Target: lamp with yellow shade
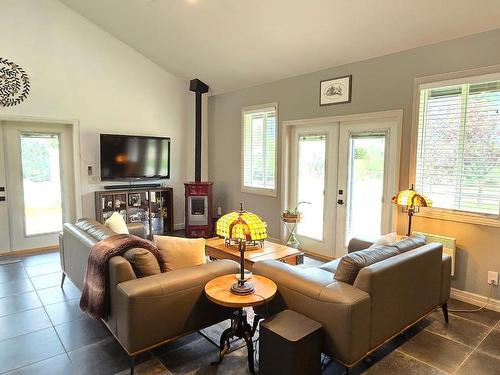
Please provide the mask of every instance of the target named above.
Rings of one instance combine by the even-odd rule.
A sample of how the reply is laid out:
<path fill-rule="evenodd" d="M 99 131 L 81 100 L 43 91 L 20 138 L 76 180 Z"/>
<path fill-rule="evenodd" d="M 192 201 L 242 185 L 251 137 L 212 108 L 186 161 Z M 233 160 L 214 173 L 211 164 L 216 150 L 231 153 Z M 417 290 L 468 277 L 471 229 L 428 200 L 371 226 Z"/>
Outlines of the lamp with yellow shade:
<path fill-rule="evenodd" d="M 420 212 L 420 207 L 428 207 L 432 206 L 432 201 L 424 195 L 419 193 L 414 190 L 413 183 L 410 189 L 404 190 L 397 193 L 392 199 L 393 203 L 397 204 L 398 206 L 402 206 L 402 212 L 407 214 L 409 218 L 408 225 L 408 229 L 407 236 L 411 235 L 412 216 L 416 213 Z"/>
<path fill-rule="evenodd" d="M 240 203 L 240 211 L 228 213 L 219 219 L 216 224 L 216 234 L 224 238 L 226 246 L 238 245 L 240 253 L 240 276 L 235 284 L 232 285 L 231 292 L 240 295 L 247 295 L 254 292 L 254 286 L 245 279 L 244 260 L 244 255 L 247 244 L 252 245 L 260 244 L 261 247 L 264 241 L 267 237 L 267 225 L 259 216 L 247 211 L 243 210 L 243 204 Z"/>

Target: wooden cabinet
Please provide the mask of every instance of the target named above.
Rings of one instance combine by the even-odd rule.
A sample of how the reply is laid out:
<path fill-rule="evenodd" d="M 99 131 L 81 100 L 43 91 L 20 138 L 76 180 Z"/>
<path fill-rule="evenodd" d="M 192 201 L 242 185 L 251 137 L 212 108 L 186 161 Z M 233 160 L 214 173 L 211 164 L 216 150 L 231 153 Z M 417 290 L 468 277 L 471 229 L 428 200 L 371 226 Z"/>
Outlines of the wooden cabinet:
<path fill-rule="evenodd" d="M 174 228 L 173 221 L 173 188 L 153 188 L 149 189 L 111 190 L 95 191 L 95 206 L 96 220 L 102 223 L 115 212 L 119 212 L 127 223 L 143 223 L 148 237 L 150 237 L 154 234 L 167 234 L 173 232 Z"/>

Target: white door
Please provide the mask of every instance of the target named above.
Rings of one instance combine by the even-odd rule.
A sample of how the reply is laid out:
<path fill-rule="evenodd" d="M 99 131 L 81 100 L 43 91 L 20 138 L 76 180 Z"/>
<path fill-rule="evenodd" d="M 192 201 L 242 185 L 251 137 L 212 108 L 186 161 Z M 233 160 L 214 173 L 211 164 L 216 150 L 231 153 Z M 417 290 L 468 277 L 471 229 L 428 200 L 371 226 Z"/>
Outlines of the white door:
<path fill-rule="evenodd" d="M 298 210 L 303 213 L 303 221 L 297 225 L 296 234 L 301 246 L 311 252 L 325 256 L 334 256 L 335 232 L 331 229 L 335 227 L 336 207 L 333 203 L 335 196 L 335 191 L 330 188 L 337 185 L 338 132 L 339 123 L 332 123 L 327 125 L 317 126 L 299 126 L 292 129 L 291 160 L 291 187 L 289 208 L 293 209 L 298 205 Z"/>
<path fill-rule="evenodd" d="M 0 253 L 10 252 L 10 234 L 9 227 L 8 198 L 6 192 L 6 181 L 4 149 L 4 145 L 2 128 L 2 124 L 0 121 Z"/>
<path fill-rule="evenodd" d="M 343 122 L 340 127 L 339 144 L 339 156 L 337 198 L 336 258 L 345 254 L 349 240 L 353 237 L 358 237 L 368 239 L 376 239 L 381 235 L 395 230 L 396 208 L 390 200 L 398 189 L 399 167 L 399 123 L 394 119 L 375 120 L 350 122 Z"/>
<path fill-rule="evenodd" d="M 303 219 L 296 229 L 297 238 L 305 251 L 328 257 L 340 257 L 346 253 L 349 240 L 353 237 L 372 239 L 395 229 L 395 207 L 391 203 L 391 199 L 398 186 L 399 152 L 399 131 L 400 123 L 398 118 L 342 122 L 334 122 L 322 125 L 303 125 L 293 126 L 290 132 L 290 180 L 288 209 L 293 209 L 300 203 L 298 209 L 303 215 Z"/>
<path fill-rule="evenodd" d="M 8 212 L 8 222 L 10 246 L 10 251 L 49 247 L 58 245 L 58 234 L 62 230 L 62 222 L 74 219 L 75 208 L 72 160 L 72 144 L 70 127 L 66 125 L 48 124 L 38 124 L 15 122 L 3 122 L 4 155 Z M 2 222 L 2 228 L 7 224 Z"/>

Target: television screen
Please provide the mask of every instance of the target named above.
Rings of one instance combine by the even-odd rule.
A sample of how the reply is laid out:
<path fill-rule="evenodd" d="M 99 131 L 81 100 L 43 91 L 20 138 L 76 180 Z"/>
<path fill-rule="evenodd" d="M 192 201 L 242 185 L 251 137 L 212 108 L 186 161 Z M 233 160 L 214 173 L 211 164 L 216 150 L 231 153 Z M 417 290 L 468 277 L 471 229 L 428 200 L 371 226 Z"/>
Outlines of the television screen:
<path fill-rule="evenodd" d="M 101 134 L 100 139 L 101 171 L 101 180 L 130 179 L 148 179 L 170 178 L 170 138 Z"/>

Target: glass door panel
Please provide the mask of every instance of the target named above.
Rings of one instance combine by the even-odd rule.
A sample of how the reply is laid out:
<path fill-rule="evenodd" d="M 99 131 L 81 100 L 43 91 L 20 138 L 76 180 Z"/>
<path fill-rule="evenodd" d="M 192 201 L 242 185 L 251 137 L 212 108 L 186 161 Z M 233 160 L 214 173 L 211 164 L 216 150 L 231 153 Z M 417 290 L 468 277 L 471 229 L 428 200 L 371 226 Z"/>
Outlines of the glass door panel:
<path fill-rule="evenodd" d="M 299 211 L 303 213 L 303 218 L 297 227 L 297 234 L 322 241 L 323 237 L 325 196 L 324 198 L 325 184 L 326 135 L 304 135 L 299 137 L 298 142 L 298 167 L 297 190 L 297 199 Z"/>
<path fill-rule="evenodd" d="M 350 198 L 347 204 L 347 242 L 353 237 L 370 238 L 376 238 L 381 235 L 382 213 L 382 204 L 384 192 L 385 147 L 385 134 L 362 134 L 358 135 L 351 135 L 350 139 L 348 195 Z"/>
<path fill-rule="evenodd" d="M 58 134 L 45 134 L 37 133 L 33 134 L 21 133 L 20 137 L 21 149 L 22 180 L 23 194 L 25 236 L 32 236 L 53 233 L 62 231 L 63 216 L 62 211 L 61 186 L 60 159 L 59 138 Z"/>

